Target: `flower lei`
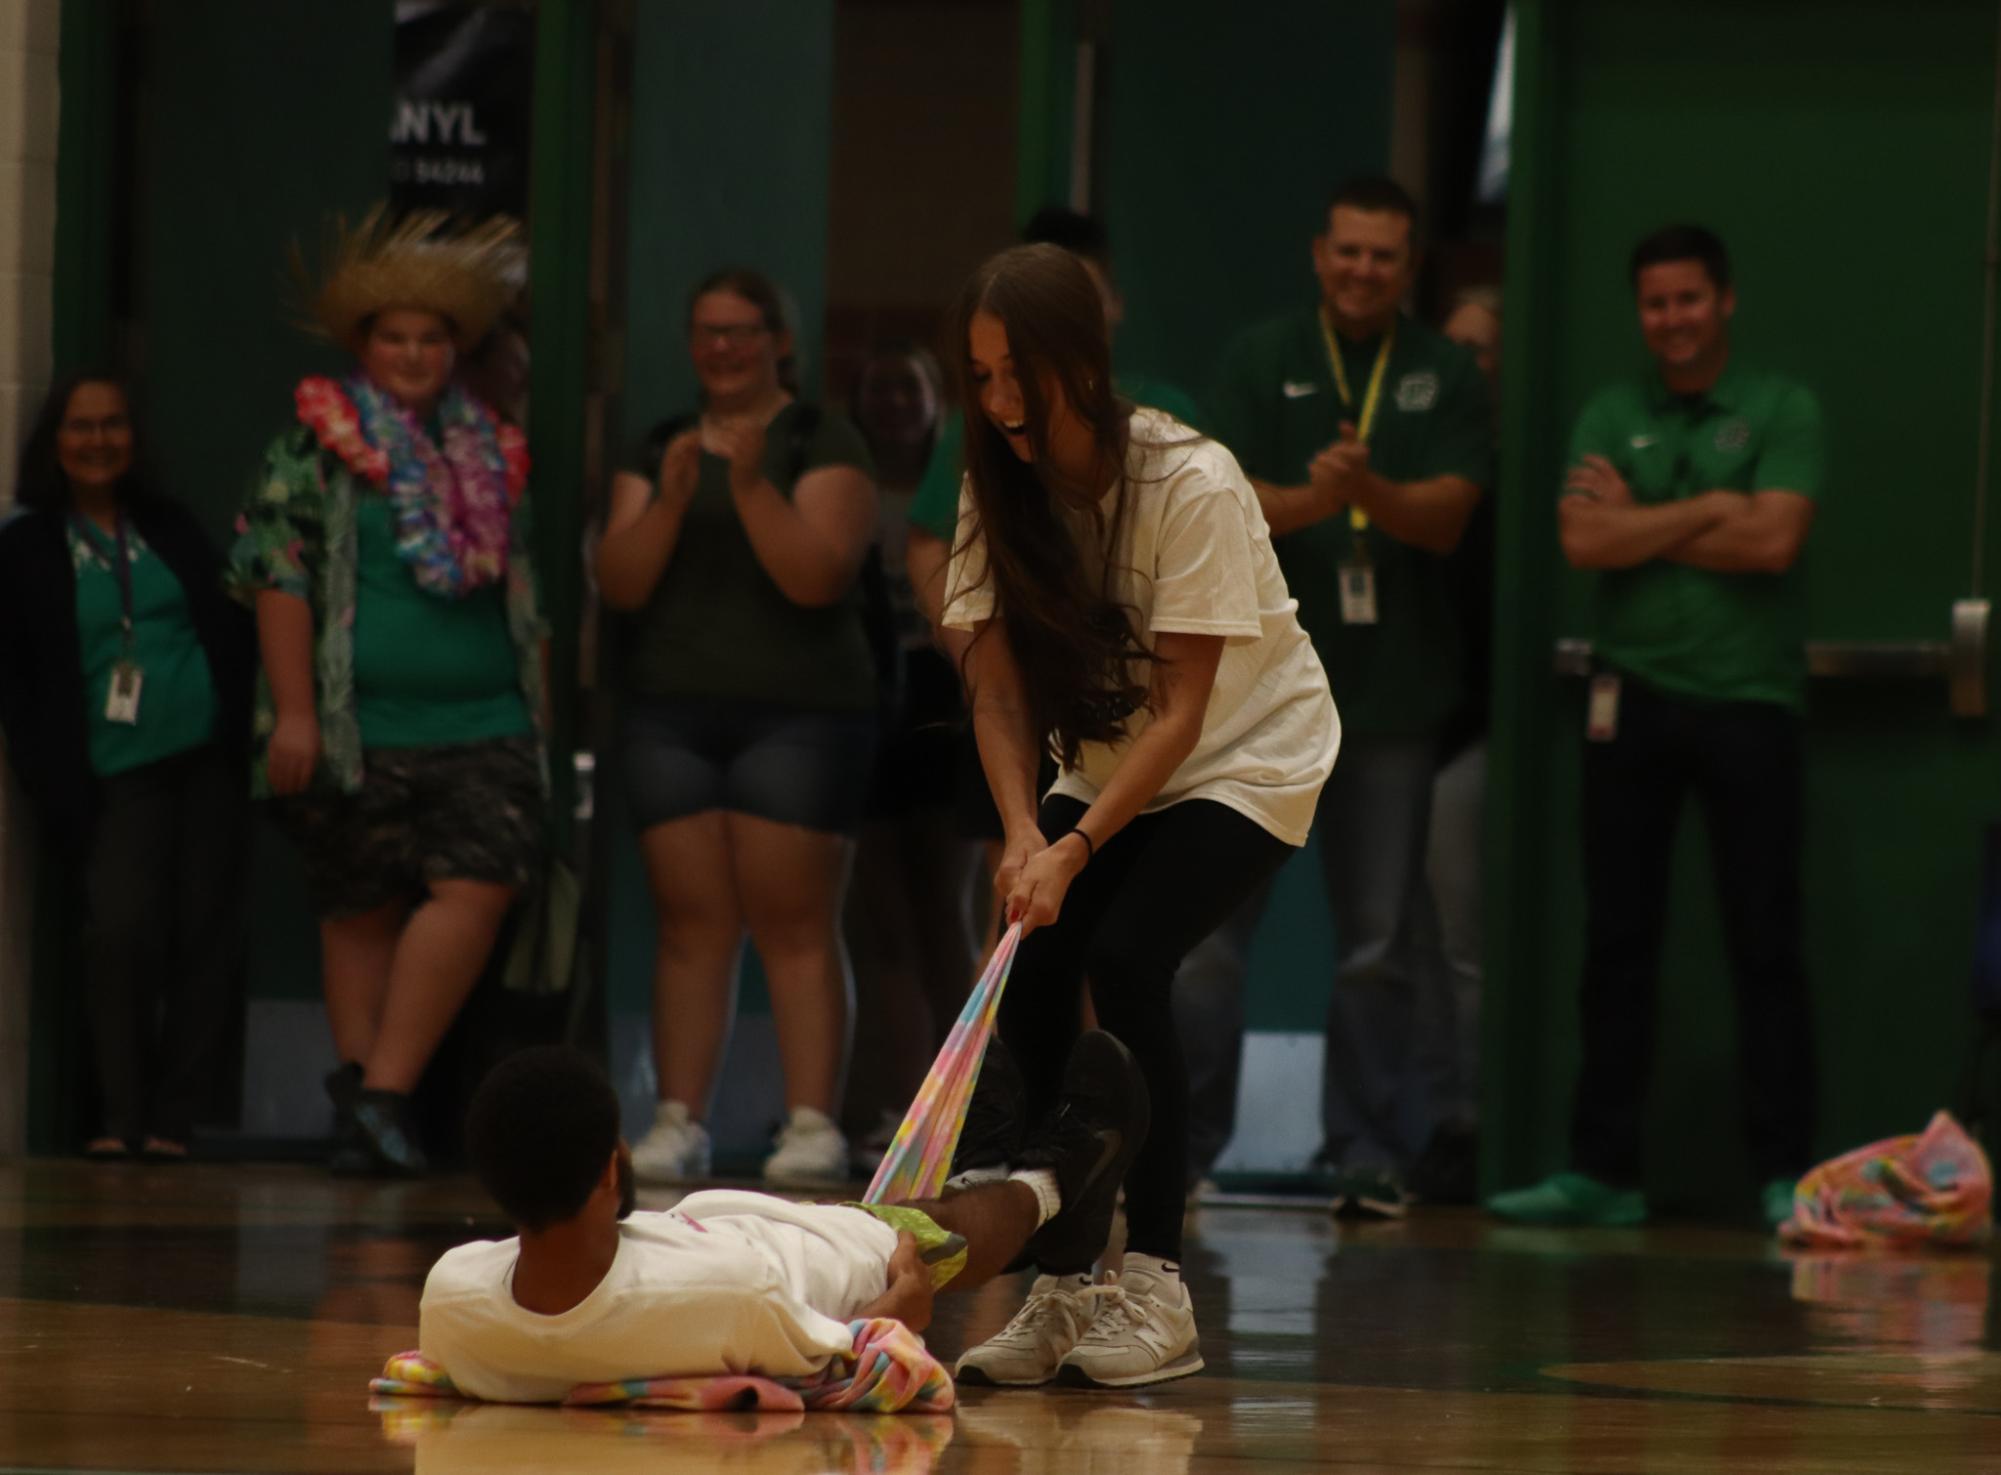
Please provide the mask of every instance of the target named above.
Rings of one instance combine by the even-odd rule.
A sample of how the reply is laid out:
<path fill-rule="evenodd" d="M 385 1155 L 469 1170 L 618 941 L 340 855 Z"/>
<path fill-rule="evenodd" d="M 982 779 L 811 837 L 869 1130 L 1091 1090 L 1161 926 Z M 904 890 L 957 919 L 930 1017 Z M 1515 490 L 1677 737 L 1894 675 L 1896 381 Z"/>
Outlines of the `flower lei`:
<path fill-rule="evenodd" d="M 525 437 L 456 385 L 448 387 L 438 406 L 444 445 L 440 448 L 406 407 L 358 373 L 342 383 L 318 376 L 301 381 L 294 394 L 299 420 L 356 475 L 385 490 L 394 504 L 398 552 L 419 585 L 436 594 L 459 598 L 506 575 L 511 513 L 525 483 L 528 465 Z"/>

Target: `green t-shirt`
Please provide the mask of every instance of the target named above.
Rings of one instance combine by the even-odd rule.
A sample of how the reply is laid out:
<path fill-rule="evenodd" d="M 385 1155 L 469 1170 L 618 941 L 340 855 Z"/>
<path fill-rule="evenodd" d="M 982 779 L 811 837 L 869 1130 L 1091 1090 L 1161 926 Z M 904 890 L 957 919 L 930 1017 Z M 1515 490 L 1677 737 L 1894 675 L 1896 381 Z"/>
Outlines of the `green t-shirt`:
<path fill-rule="evenodd" d="M 1397 541 L 1372 524 L 1363 534 L 1374 572 L 1377 624 L 1349 625 L 1342 621 L 1338 570 L 1352 559 L 1356 534 L 1343 515 L 1274 539 L 1274 548 L 1339 705 L 1344 730 L 1370 736 L 1422 736 L 1436 734 L 1464 704 L 1467 664 L 1464 624 L 1455 600 L 1455 571 L 1450 559 Z M 1304 483 L 1311 458 L 1338 438 L 1342 421 L 1358 421 L 1381 341 L 1341 342 L 1346 377 L 1357 404 L 1347 408 L 1338 393 L 1317 305 L 1255 326 L 1238 337 L 1226 352 L 1217 388 L 1208 401 L 1215 433 L 1252 477 L 1282 486 Z M 1493 425 L 1485 381 L 1468 351 L 1408 317 L 1399 318 L 1370 441 L 1370 465 L 1380 474 L 1399 483 L 1453 475 L 1490 487 Z"/>
<path fill-rule="evenodd" d="M 911 501 L 907 516 L 910 523 L 938 538 L 950 541 L 955 535 L 964 467 L 964 422 L 962 412 L 954 410 L 945 417 L 923 477 Z M 1138 406 L 1162 410 L 1194 429 L 1205 429 L 1205 418 L 1193 398 L 1167 383 L 1142 376 L 1122 374 L 1115 383 L 1117 392 Z"/>
<path fill-rule="evenodd" d="M 759 562 L 735 509 L 726 460 L 703 452 L 697 486 L 682 522 L 674 550 L 648 602 L 634 615 L 629 670 L 630 689 L 647 695 L 716 697 L 773 702 L 812 710 L 865 711 L 877 705 L 877 679 L 857 584 L 828 606 L 806 607 L 789 600 Z M 859 431 L 839 414 L 792 402 L 767 427 L 763 468 L 772 485 L 788 499 L 804 474 L 823 467 L 851 466 L 873 475 L 872 461 Z M 660 449 L 648 444 L 627 461 L 627 470 L 656 482 Z"/>
<path fill-rule="evenodd" d="M 1818 500 L 1823 485 L 1825 453 L 1820 405 L 1810 390 L 1788 378 L 1731 360 L 1707 394 L 1689 400 L 1671 394 L 1652 370 L 1600 390 L 1584 407 L 1570 443 L 1571 463 L 1593 453 L 1612 461 L 1641 505 L 1664 503 L 1718 488 L 1742 492 L 1786 490 Z M 1600 571 L 1595 590 L 1595 649 L 1605 663 L 1669 692 L 1704 700 L 1769 702 L 1803 712 L 1806 686 L 1804 583 L 1800 560 L 1782 574 L 1718 573 L 1657 559 L 1628 569 Z"/>
<path fill-rule="evenodd" d="M 394 508 L 387 495 L 363 494 L 357 504 L 356 606 L 353 633 L 357 714 L 364 748 L 420 747 L 526 735 L 533 727 L 521 690 L 517 654 L 508 629 L 504 590 L 495 583 L 457 599 L 423 589 L 396 550 Z"/>
<path fill-rule="evenodd" d="M 110 535 L 98 535 L 91 541 L 71 522 L 68 535 L 76 582 L 76 612 L 89 727 L 90 760 L 96 775 L 107 777 L 173 756 L 214 740 L 218 704 L 207 657 L 195 628 L 186 592 L 177 577 L 128 522 L 126 531 L 133 605 L 132 658 L 142 674 L 136 723 L 110 722 L 104 713 L 113 669 L 126 653 L 123 628 L 124 602 L 114 564 L 116 543 Z"/>

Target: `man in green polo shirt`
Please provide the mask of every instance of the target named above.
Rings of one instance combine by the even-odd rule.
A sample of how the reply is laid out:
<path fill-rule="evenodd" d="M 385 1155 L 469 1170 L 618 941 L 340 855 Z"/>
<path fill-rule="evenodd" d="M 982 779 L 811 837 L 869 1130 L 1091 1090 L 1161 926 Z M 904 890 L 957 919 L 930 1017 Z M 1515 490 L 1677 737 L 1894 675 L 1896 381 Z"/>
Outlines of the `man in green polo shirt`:
<path fill-rule="evenodd" d="M 1813 393 L 1793 380 L 1740 362 L 1730 351 L 1729 325 L 1736 303 L 1724 244 L 1702 227 L 1674 226 L 1645 238 L 1630 260 L 1640 326 L 1653 368 L 1595 394 L 1579 416 L 1559 516 L 1563 553 L 1575 567 L 1596 571 L 1596 674 L 1588 698 L 1582 805 L 1587 937 L 1581 992 L 1582 1064 L 1572 1113 L 1572 1170 L 1488 1201 L 1498 1216 L 1529 1223 L 1639 1224 L 1649 1212 L 1640 1187 L 1644 1105 L 1652 1060 L 1656 986 L 1675 831 L 1683 796 L 1692 792 L 1707 821 L 1723 928 L 1739 1013 L 1748 1127 L 1769 1223 L 1790 1214 L 1794 1181 L 1809 1163 L 1816 1082 L 1801 936 L 1803 584 L 1798 561 L 1824 477 L 1820 410 Z"/>
<path fill-rule="evenodd" d="M 1341 756 L 1321 798 L 1317 829 L 1339 953 L 1326 1030 L 1321 1164 L 1335 1175 L 1335 1208 L 1395 1216 L 1404 1210 L 1403 1176 L 1438 1124 L 1442 1083 L 1419 1063 L 1442 1052 L 1419 1039 L 1419 995 L 1435 988 L 1436 948 L 1426 924 L 1425 843 L 1442 731 L 1464 703 L 1467 660 L 1450 559 L 1490 478 L 1492 427 L 1487 386 L 1470 353 L 1402 311 L 1418 265 L 1417 210 L 1407 193 L 1389 179 L 1364 176 L 1337 190 L 1312 252 L 1321 300 L 1247 331 L 1229 348 L 1210 408 L 1214 430 L 1254 482 L 1300 616 L 1327 670 L 1344 728 Z"/>

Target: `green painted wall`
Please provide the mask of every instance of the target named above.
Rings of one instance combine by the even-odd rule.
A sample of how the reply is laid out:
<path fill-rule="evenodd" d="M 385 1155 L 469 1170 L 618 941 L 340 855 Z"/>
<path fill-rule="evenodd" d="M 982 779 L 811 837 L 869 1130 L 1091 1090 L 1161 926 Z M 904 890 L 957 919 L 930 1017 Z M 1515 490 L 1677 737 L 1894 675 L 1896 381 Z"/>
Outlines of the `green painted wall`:
<path fill-rule="evenodd" d="M 1342 178 L 1385 168 L 1389 153 L 1395 10 L 1394 0 L 1352 0 L 1344 4 L 1260 6 L 1234 11 L 1200 0 L 1117 0 L 1100 118 L 1104 130 L 1097 198 L 1112 238 L 1115 268 L 1128 308 L 1117 346 L 1120 365 L 1167 379 L 1200 397 L 1212 385 L 1215 362 L 1232 335 L 1248 323 L 1314 298 L 1309 242 L 1325 225 L 1326 199 Z"/>
<path fill-rule="evenodd" d="M 387 193 L 386 121 L 390 111 L 393 7 L 388 0 L 289 0 L 281 6 L 230 0 L 180 0 L 156 11 L 141 69 L 133 224 L 137 314 L 143 327 L 140 362 L 148 443 L 172 491 L 199 511 L 217 535 L 225 531 L 267 441 L 291 419 L 290 392 L 299 374 L 341 362 L 294 326 L 301 313 L 286 273 L 287 248 L 295 240 L 314 246 L 330 211 L 356 216 Z"/>
<path fill-rule="evenodd" d="M 686 294 L 701 278 L 720 267 L 749 264 L 789 289 L 800 311 L 800 378 L 808 396 L 817 396 L 819 331 L 824 320 L 833 65 L 833 0 L 650 0 L 636 9 L 632 83 L 623 447 L 633 445 L 657 420 L 692 409 L 696 390 L 684 334 Z M 651 904 L 614 762 L 607 762 L 599 795 L 610 858 L 608 996 L 614 1009 L 647 1009 L 655 938 Z M 745 1008 L 764 1011 L 761 983 L 753 961 Z"/>
<path fill-rule="evenodd" d="M 1810 633 L 1817 638 L 1944 637 L 1951 599 L 1966 592 L 1972 524 L 1982 246 L 1996 12 L 1977 0 L 1738 4 L 1723 0 L 1547 0 L 1523 5 L 1510 255 L 1491 886 L 1489 1058 L 1507 1062 L 1488 1077 L 1489 1177 L 1514 1180 L 1559 1164 L 1565 1150 L 1581 928 L 1575 813 L 1582 690 L 1549 674 L 1552 639 L 1589 632 L 1584 580 L 1561 565 L 1553 510 L 1569 423 L 1592 386 L 1643 363 L 1623 263 L 1637 236 L 1674 218 L 1706 221 L 1730 242 L 1739 280 L 1738 352 L 1805 377 L 1823 397 L 1832 476 L 1809 546 Z M 1942 684 L 1815 687 L 1809 741 L 1808 948 L 1823 1069 L 1821 1150 L 1918 1127 L 1951 1093 L 1963 1040 L 1980 828 L 2001 809 L 2001 748 L 1990 725 L 1949 719 Z M 1660 1199 L 1712 1208 L 1748 1201 L 1733 1017 L 1698 821 L 1683 833 L 1662 991 L 1664 1026 L 1653 1107 L 1651 1187 Z"/>
<path fill-rule="evenodd" d="M 695 386 L 683 332 L 686 294 L 699 279 L 722 266 L 749 265 L 771 276 L 792 292 L 805 328 L 800 374 L 809 394 L 817 391 L 817 333 L 824 318 L 833 32 L 833 0 L 651 0 L 637 7 L 632 80 L 625 423 L 629 438 L 666 415 L 692 408 Z"/>

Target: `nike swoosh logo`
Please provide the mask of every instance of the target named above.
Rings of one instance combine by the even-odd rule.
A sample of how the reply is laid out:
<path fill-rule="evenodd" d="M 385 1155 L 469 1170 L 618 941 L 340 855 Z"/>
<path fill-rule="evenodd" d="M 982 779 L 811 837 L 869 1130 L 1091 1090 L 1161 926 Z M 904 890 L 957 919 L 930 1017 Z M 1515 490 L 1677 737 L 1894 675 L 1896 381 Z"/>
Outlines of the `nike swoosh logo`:
<path fill-rule="evenodd" d="M 1282 392 L 1286 399 L 1296 399 L 1310 396 L 1319 392 L 1319 386 L 1311 381 L 1283 381 Z"/>
<path fill-rule="evenodd" d="M 1102 1144 L 1100 1156 L 1085 1182 L 1094 1182 L 1107 1169 L 1122 1147 L 1123 1133 L 1115 1128 L 1101 1130 L 1098 1135 Z"/>
<path fill-rule="evenodd" d="M 1649 434 L 1633 435 L 1630 439 L 1630 446 L 1634 449 L 1644 449 L 1652 446 L 1658 442 L 1658 436 Z"/>

